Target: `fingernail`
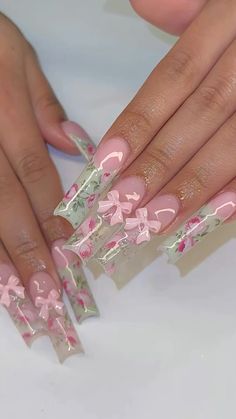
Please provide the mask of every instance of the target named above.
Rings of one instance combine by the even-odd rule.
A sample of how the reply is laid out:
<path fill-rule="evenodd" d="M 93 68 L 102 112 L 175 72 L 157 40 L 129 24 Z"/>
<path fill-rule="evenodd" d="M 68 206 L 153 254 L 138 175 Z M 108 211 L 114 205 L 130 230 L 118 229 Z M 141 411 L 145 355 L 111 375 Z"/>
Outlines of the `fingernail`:
<path fill-rule="evenodd" d="M 101 194 L 112 181 L 119 171 L 130 154 L 130 149 L 127 141 L 121 138 L 114 138 L 107 141 L 98 148 L 93 158 L 66 194 L 64 198 L 54 211 L 54 215 L 61 216 L 68 220 L 74 228 L 77 228 L 84 220 L 92 207 L 99 198 Z"/>
<path fill-rule="evenodd" d="M 65 241 L 63 238 L 54 242 L 52 246 L 52 255 L 59 275 L 63 285 L 63 287 L 68 297 L 77 320 L 80 323 L 87 318 L 93 316 L 98 316 L 99 312 L 95 301 L 89 286 L 84 272 L 81 266 L 79 258 L 74 253 L 63 248 Z"/>
<path fill-rule="evenodd" d="M 96 147 L 94 143 L 92 141 L 89 136 L 81 126 L 74 122 L 70 121 L 65 121 L 61 123 L 61 126 L 63 130 L 66 135 L 73 143 L 78 149 L 83 156 L 84 156 L 86 160 L 90 161 L 92 157 L 95 153 L 96 151 Z"/>
<path fill-rule="evenodd" d="M 75 252 L 81 259 L 85 263 L 91 258 L 112 235 L 124 227 L 126 217 L 131 214 L 141 201 L 145 195 L 146 189 L 144 180 L 136 176 L 131 176 L 120 181 L 116 184 L 114 190 L 110 190 L 104 200 L 98 201 L 98 206 L 92 216 L 88 217 L 75 232 L 70 238 L 65 245 L 65 248 Z"/>
<path fill-rule="evenodd" d="M 198 243 L 202 241 L 204 237 L 215 230 L 236 212 L 236 193 L 232 192 L 225 192 L 218 195 L 214 198 L 191 217 L 177 230 L 175 234 L 169 237 L 160 248 L 163 252 L 167 254 L 170 262 L 174 263 L 190 250 Z"/>
<path fill-rule="evenodd" d="M 31 278 L 28 285 L 29 293 L 35 306 L 38 310 L 38 314 L 47 329 L 49 335 L 60 362 L 62 362 L 71 355 L 83 352 L 82 346 L 78 337 L 77 333 L 67 312 L 59 291 L 55 288 L 55 283 L 49 274 L 45 272 L 36 272 Z"/>
<path fill-rule="evenodd" d="M 97 260 L 108 274 L 112 274 L 116 272 L 120 263 L 125 261 L 127 258 L 132 256 L 140 245 L 144 246 L 148 242 L 151 240 L 153 234 L 158 234 L 164 230 L 175 220 L 180 208 L 180 204 L 178 198 L 172 195 L 164 195 L 153 198 L 144 208 L 138 208 L 135 213 L 134 217 L 126 219 L 124 230 L 118 233 L 114 236 L 104 245 L 102 250 L 96 254 L 96 258 Z"/>
<path fill-rule="evenodd" d="M 44 328 L 38 317 L 38 314 L 32 303 L 27 295 L 24 287 L 16 271 L 13 266 L 5 264 L 0 264 L 0 304 L 5 307 L 18 330 L 27 345 L 31 346 L 34 340 L 41 336 L 45 335 L 46 333 Z"/>

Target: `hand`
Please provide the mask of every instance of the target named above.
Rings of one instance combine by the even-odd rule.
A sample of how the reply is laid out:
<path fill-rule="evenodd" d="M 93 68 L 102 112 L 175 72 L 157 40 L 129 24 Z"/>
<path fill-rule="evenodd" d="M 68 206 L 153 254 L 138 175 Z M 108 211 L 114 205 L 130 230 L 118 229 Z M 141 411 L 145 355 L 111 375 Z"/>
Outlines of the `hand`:
<path fill-rule="evenodd" d="M 81 146 L 90 146 L 89 151 L 93 153 L 87 135 L 76 123 L 65 122 L 65 114 L 40 68 L 35 52 L 14 24 L 0 14 L 1 35 L 0 40 L 0 201 L 0 302 L 6 306 L 21 331 L 23 328 L 25 340 L 31 339 L 38 328 L 38 317 L 35 312 L 30 321 L 26 312 L 33 313 L 34 308 L 29 306 L 24 287 L 38 309 L 39 317 L 49 325 L 48 320 L 55 314 L 61 314 L 62 323 L 57 328 L 61 335 L 59 349 L 57 336 L 55 345 L 63 359 L 69 343 L 71 353 L 72 339 L 76 348 L 78 341 L 69 320 L 62 326 L 66 313 L 60 301 L 61 287 L 56 268 L 67 277 L 67 282 L 72 282 L 76 292 L 79 293 L 73 281 L 73 274 L 77 275 L 77 279 L 82 278 L 76 257 L 63 251 L 62 245 L 71 232 L 70 227 L 61 219 L 53 217 L 53 210 L 63 195 L 59 177 L 48 153 L 45 141 L 68 153 L 77 154 L 76 139 Z M 81 315 L 83 311 L 89 314 L 88 305 L 85 301 L 83 308 L 73 300 L 76 313 Z M 84 291 L 92 306 L 93 301 L 84 281 Z M 70 332 L 71 341 L 66 339 L 67 327 Z M 50 322 L 51 327 L 55 328 L 54 322 Z"/>
<path fill-rule="evenodd" d="M 202 207 L 200 213 L 191 218 L 177 234 L 177 248 L 173 247 L 174 253 L 191 247 L 205 235 L 224 221 L 232 216 L 236 209 L 236 160 L 235 134 L 236 118 L 235 114 L 236 102 L 236 65 L 235 56 L 236 48 L 235 35 L 236 3 L 231 0 L 210 0 L 181 37 L 174 47 L 154 70 L 135 97 L 118 118 L 103 138 L 93 161 L 74 186 L 78 189 L 75 197 L 63 202 L 56 210 L 56 214 L 63 216 L 71 221 L 74 227 L 79 226 L 87 214 L 92 202 L 98 201 L 105 187 L 119 174 L 119 180 L 114 183 L 108 196 L 99 201 L 97 215 L 92 219 L 88 218 L 69 241 L 67 247 L 73 250 L 86 260 L 95 255 L 110 270 L 114 270 L 121 256 L 128 251 L 127 247 L 134 248 L 150 240 L 153 234 L 166 233 L 179 227 L 181 223 Z M 82 179 L 86 179 L 89 173 L 89 179 L 80 187 Z M 222 191 L 219 196 L 213 196 Z"/>

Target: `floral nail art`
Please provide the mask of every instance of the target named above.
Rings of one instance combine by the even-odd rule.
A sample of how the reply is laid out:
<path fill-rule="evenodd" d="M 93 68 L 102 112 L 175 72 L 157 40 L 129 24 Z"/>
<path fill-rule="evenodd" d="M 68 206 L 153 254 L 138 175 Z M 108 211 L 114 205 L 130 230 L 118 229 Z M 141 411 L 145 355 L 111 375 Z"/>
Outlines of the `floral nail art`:
<path fill-rule="evenodd" d="M 76 231 L 68 241 L 65 246 L 65 248 L 69 249 L 76 253 L 82 260 L 85 263 L 96 253 L 105 242 L 110 237 L 117 231 L 120 229 L 124 222 L 124 216 L 130 214 L 133 207 L 132 203 L 127 201 L 120 201 L 119 193 L 117 190 L 113 190 L 107 193 L 107 199 L 103 201 L 99 201 L 97 213 L 94 217 L 88 217 Z"/>
<path fill-rule="evenodd" d="M 68 297 L 77 320 L 80 323 L 87 318 L 93 316 L 98 316 L 99 312 L 95 301 L 89 286 L 84 272 L 81 266 L 79 258 L 73 253 L 63 248 L 65 244 L 65 240 L 61 239 L 56 241 L 53 245 L 52 249 L 52 253 L 57 269 L 57 271 L 61 280 L 65 291 Z"/>
<path fill-rule="evenodd" d="M 114 178 L 120 170 L 130 151 L 126 140 L 119 138 L 113 138 L 98 148 L 92 159 L 88 164 L 79 177 L 66 194 L 64 198 L 54 211 L 54 214 L 66 218 L 75 229 L 83 222 L 90 210 L 108 185 Z"/>
<path fill-rule="evenodd" d="M 0 277 L 0 302 L 7 310 L 10 316 L 25 342 L 30 347 L 35 339 L 41 336 L 46 334 L 45 328 L 43 326 L 38 317 L 37 312 L 34 307 L 30 300 L 26 294 L 25 290 L 20 281 L 12 269 L 5 265 L 0 266 L 0 273 L 3 269 L 4 275 Z"/>
<path fill-rule="evenodd" d="M 29 282 L 29 291 L 35 306 L 38 310 L 38 315 L 47 331 L 60 361 L 62 362 L 71 355 L 83 352 L 82 346 L 76 331 L 68 314 L 64 303 L 61 298 L 59 290 L 55 289 L 55 282 L 47 272 L 36 272 L 31 278 Z"/>
<path fill-rule="evenodd" d="M 215 230 L 227 220 L 236 210 L 236 194 L 227 192 L 219 195 L 202 208 L 182 225 L 176 232 L 176 233 L 167 239 L 161 247 L 162 251 L 167 254 L 170 262 L 174 263 L 190 250 L 197 244 L 202 241 L 203 238 Z"/>
<path fill-rule="evenodd" d="M 86 167 L 76 182 L 72 186 L 65 196 L 63 200 L 54 211 L 54 215 L 59 215 L 67 219 L 71 223 L 74 228 L 76 228 L 82 223 L 86 216 L 88 212 L 93 206 L 100 194 L 100 193 L 112 179 L 111 173 L 106 172 L 104 173 L 102 169 L 98 169 L 94 164 L 92 160 Z"/>
<path fill-rule="evenodd" d="M 84 156 L 86 160 L 90 161 L 92 157 L 95 153 L 96 151 L 96 147 L 95 145 L 90 139 L 86 138 L 83 139 L 74 134 L 70 134 L 68 135 L 78 148 L 83 156 Z"/>

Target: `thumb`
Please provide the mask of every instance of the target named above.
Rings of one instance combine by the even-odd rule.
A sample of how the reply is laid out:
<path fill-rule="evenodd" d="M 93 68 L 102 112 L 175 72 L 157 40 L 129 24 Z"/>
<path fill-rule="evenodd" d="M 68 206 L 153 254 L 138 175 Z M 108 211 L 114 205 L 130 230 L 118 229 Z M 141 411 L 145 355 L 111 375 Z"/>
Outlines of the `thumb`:
<path fill-rule="evenodd" d="M 41 69 L 35 52 L 33 50 L 27 55 L 26 64 L 26 72 L 32 104 L 39 127 L 46 142 L 58 149 L 67 153 L 75 155 L 81 152 L 87 157 L 86 153 L 93 154 L 95 150 L 95 146 L 91 141 L 88 135 L 81 126 L 74 122 L 67 121 L 66 115 L 56 96 Z"/>

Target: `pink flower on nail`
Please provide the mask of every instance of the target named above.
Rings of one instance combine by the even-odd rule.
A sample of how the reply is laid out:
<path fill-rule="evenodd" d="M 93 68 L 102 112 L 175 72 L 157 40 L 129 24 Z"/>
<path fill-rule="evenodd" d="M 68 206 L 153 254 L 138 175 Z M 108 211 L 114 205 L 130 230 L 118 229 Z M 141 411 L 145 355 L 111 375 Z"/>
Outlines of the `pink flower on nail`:
<path fill-rule="evenodd" d="M 93 246 L 92 247 L 92 242 L 89 240 L 85 241 L 87 242 L 81 244 L 79 248 L 79 255 L 81 258 L 82 259 L 87 259 L 92 256 Z"/>
<path fill-rule="evenodd" d="M 85 308 L 88 307 L 92 305 L 93 301 L 89 292 L 86 288 L 84 288 L 79 291 L 76 296 L 77 302 L 81 305 L 83 309 L 87 309 Z"/>
<path fill-rule="evenodd" d="M 89 143 L 87 147 L 87 152 L 88 150 L 89 155 L 94 155 L 96 151 L 95 145 L 94 147 L 93 145 Z"/>
<path fill-rule="evenodd" d="M 118 244 L 119 246 L 119 241 L 123 238 L 121 234 L 116 234 L 118 235 L 113 236 L 113 238 L 104 245 L 105 248 L 109 250 L 115 248 Z"/>
<path fill-rule="evenodd" d="M 105 172 L 102 174 L 101 181 L 102 182 L 107 182 L 107 181 L 111 175 L 111 173 L 109 172 Z"/>
<path fill-rule="evenodd" d="M 70 288 L 70 284 L 68 279 L 64 279 L 62 282 L 63 287 L 66 292 L 66 293 L 70 295 L 71 291 Z"/>
<path fill-rule="evenodd" d="M 78 185 L 77 184 L 73 184 L 69 191 L 66 193 L 64 198 L 67 200 L 70 200 L 74 198 L 74 197 L 77 193 L 79 189 Z"/>
<path fill-rule="evenodd" d="M 93 231 L 96 225 L 96 220 L 94 218 L 90 217 L 88 217 L 82 224 L 77 231 L 77 233 L 83 235 L 81 236 L 85 237 L 90 234 L 89 233 Z"/>
<path fill-rule="evenodd" d="M 88 208 L 92 208 L 94 203 L 96 199 L 96 194 L 93 194 L 89 196 L 86 201 L 87 202 L 87 206 Z"/>
<path fill-rule="evenodd" d="M 27 341 L 28 340 L 32 338 L 32 335 L 28 332 L 26 332 L 22 334 L 23 339 Z"/>
<path fill-rule="evenodd" d="M 67 336 L 67 338 L 69 342 L 72 346 L 76 346 L 77 342 L 77 339 L 75 337 L 71 336 Z"/>
<path fill-rule="evenodd" d="M 178 251 L 181 253 L 183 253 L 190 249 L 194 246 L 194 241 L 193 237 L 190 236 L 186 238 L 181 241 L 178 246 Z"/>
<path fill-rule="evenodd" d="M 203 219 L 202 218 L 198 216 L 194 216 L 186 222 L 185 226 L 185 230 L 190 233 L 190 234 L 195 236 L 196 235 L 201 233 L 205 230 L 207 226 Z"/>

